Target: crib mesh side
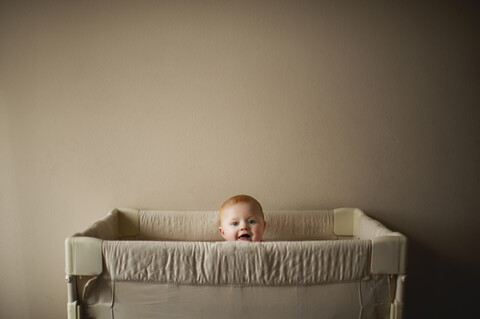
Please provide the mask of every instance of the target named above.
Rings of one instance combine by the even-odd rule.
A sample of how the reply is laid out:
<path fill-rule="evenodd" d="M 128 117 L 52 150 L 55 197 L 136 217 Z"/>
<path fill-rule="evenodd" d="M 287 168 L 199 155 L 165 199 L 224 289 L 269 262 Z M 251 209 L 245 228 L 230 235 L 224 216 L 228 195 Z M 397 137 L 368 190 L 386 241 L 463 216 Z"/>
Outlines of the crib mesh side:
<path fill-rule="evenodd" d="M 96 289 L 90 290 L 84 304 L 85 318 L 108 319 L 129 319 L 176 318 L 187 319 L 210 318 L 270 318 L 281 319 L 300 318 L 304 319 L 333 318 L 390 319 L 389 283 L 387 275 L 374 275 L 362 281 L 304 286 L 223 286 L 183 285 L 139 282 L 135 281 L 109 281 L 102 278 L 98 281 Z"/>
<path fill-rule="evenodd" d="M 150 284 L 135 282 L 115 282 L 115 299 L 112 309 L 115 319 L 131 319 L 172 318 L 191 319 L 206 318 L 210 319 L 241 318 L 262 318 L 283 319 L 300 318 L 304 319 L 337 318 L 390 319 L 387 277 L 373 277 L 363 281 L 307 286 L 280 287 L 274 286 L 251 286 L 247 287 Z"/>

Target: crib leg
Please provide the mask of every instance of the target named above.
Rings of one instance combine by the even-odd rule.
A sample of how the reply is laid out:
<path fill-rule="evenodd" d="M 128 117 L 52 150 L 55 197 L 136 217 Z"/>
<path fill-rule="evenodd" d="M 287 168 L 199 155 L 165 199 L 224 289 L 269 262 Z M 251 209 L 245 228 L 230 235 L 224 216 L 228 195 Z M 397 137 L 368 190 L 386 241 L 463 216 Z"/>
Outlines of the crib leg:
<path fill-rule="evenodd" d="M 81 308 L 79 302 L 78 303 L 77 286 L 77 280 L 76 276 L 68 275 L 66 275 L 65 280 L 66 278 L 68 293 L 68 300 L 67 309 L 68 319 L 81 319 L 81 311 L 80 313 Z"/>
<path fill-rule="evenodd" d="M 398 274 L 397 279 L 395 294 L 395 298 L 391 304 L 390 318 L 393 319 L 402 319 L 403 317 L 404 294 L 404 288 L 406 277 L 405 275 L 399 275 Z"/>

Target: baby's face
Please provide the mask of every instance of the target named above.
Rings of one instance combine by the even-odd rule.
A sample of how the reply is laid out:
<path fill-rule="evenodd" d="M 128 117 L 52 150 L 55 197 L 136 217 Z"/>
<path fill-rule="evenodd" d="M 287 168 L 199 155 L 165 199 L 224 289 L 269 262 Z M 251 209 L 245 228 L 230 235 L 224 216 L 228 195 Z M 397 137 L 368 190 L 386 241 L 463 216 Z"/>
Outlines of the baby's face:
<path fill-rule="evenodd" d="M 224 239 L 228 241 L 235 241 L 239 240 L 246 241 L 261 241 L 262 239 L 265 227 L 265 222 L 261 213 L 256 206 L 250 203 L 236 203 L 238 204 L 231 205 L 224 208 L 221 215 L 221 223 L 219 230 Z"/>

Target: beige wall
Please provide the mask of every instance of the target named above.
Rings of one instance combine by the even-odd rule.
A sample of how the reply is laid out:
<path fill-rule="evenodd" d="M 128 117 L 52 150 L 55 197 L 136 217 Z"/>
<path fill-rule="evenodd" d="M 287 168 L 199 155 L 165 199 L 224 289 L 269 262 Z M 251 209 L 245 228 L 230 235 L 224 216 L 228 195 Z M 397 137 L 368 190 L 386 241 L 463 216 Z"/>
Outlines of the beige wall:
<path fill-rule="evenodd" d="M 410 245 L 407 308 L 409 319 L 425 314 L 438 318 L 475 300 L 465 292 L 479 276 L 478 238 L 480 195 L 479 72 L 478 11 L 456 1 L 443 5 L 414 1 L 372 1 L 360 4 L 353 1 L 130 1 L 0 1 L 0 197 L 1 269 L 0 300 L 1 318 L 65 318 L 66 288 L 63 278 L 64 266 L 63 239 L 98 219 L 115 207 L 174 209 L 217 209 L 228 196 L 245 192 L 258 198 L 266 209 L 304 209 L 355 206 L 409 237 Z"/>

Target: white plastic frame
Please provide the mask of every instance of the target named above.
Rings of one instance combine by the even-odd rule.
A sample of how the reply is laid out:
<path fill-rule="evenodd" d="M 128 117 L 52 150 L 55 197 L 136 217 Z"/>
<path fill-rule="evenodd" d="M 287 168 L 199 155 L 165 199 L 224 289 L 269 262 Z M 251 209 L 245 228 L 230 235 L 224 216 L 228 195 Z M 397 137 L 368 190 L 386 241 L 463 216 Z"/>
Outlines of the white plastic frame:
<path fill-rule="evenodd" d="M 65 265 L 66 279 L 68 291 L 67 316 L 68 319 L 78 319 L 82 318 L 81 307 L 77 294 L 77 276 L 97 276 L 101 274 L 103 270 L 102 249 L 103 240 L 96 238 L 82 236 L 78 234 L 70 237 L 65 240 L 65 253 L 66 261 Z M 110 212 L 110 215 L 115 215 L 114 222 L 115 220 L 114 231 L 116 239 L 123 237 L 130 237 L 138 235 L 139 229 L 139 211 L 135 209 L 115 209 Z"/>
<path fill-rule="evenodd" d="M 407 238 L 400 233 L 388 231 L 387 235 L 377 236 L 375 233 L 369 234 L 372 242 L 371 265 L 371 272 L 379 274 L 390 274 L 394 279 L 395 289 L 392 298 L 390 317 L 392 319 L 399 319 L 403 318 L 403 310 L 404 288 L 406 276 Z M 358 240 L 362 224 L 362 220 L 366 220 L 366 222 L 373 222 L 370 218 L 366 218 L 366 216 L 359 208 L 342 208 L 334 210 L 334 233 L 339 236 L 351 236 Z M 384 226 L 375 221 L 377 230 Z"/>

